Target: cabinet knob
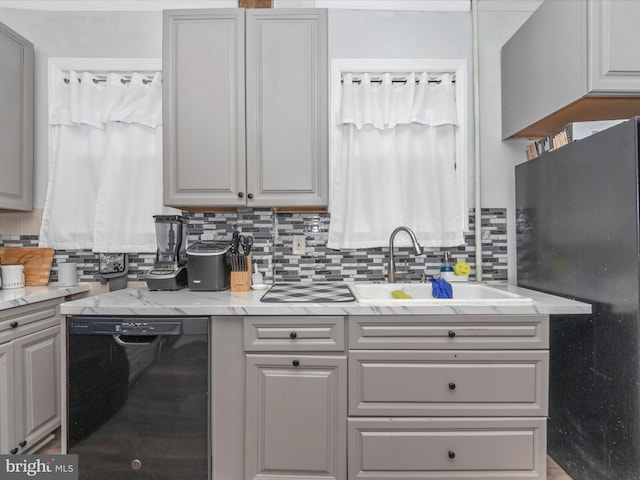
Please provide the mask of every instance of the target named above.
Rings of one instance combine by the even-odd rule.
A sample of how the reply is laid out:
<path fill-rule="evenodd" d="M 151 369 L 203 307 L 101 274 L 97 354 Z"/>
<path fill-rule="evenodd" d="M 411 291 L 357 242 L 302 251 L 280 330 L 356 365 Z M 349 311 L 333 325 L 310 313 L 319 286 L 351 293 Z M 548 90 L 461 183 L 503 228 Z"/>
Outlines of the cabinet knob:
<path fill-rule="evenodd" d="M 244 197 L 244 193 L 242 192 L 238 192 L 238 196 L 239 198 L 243 198 Z"/>
<path fill-rule="evenodd" d="M 12 322 L 11 321 L 10 326 L 11 328 L 15 328 L 19 326 L 19 323 L 16 321 Z"/>
<path fill-rule="evenodd" d="M 291 332 L 289 335 L 291 339 L 296 339 L 297 337 L 297 333 L 295 332 Z"/>
<path fill-rule="evenodd" d="M 456 386 L 456 384 L 452 382 L 448 384 L 448 388 L 451 390 L 455 390 Z"/>
<path fill-rule="evenodd" d="M 298 359 L 294 359 L 292 363 L 294 367 L 298 367 L 300 363 Z"/>
<path fill-rule="evenodd" d="M 27 441 L 25 440 L 22 441 L 18 443 L 19 447 L 23 448 L 24 447 L 27 445 Z"/>
<path fill-rule="evenodd" d="M 254 194 L 250 193 L 247 195 L 248 199 L 253 199 L 253 195 Z"/>
<path fill-rule="evenodd" d="M 456 334 L 454 331 L 450 330 L 449 329 L 448 334 L 449 338 L 453 338 L 457 335 Z"/>
<path fill-rule="evenodd" d="M 15 448 L 14 448 L 10 450 L 10 454 L 14 455 L 18 453 L 19 449 L 17 447 Z"/>
<path fill-rule="evenodd" d="M 450 459 L 454 459 L 455 457 L 455 452 L 451 451 L 448 451 L 448 456 Z"/>

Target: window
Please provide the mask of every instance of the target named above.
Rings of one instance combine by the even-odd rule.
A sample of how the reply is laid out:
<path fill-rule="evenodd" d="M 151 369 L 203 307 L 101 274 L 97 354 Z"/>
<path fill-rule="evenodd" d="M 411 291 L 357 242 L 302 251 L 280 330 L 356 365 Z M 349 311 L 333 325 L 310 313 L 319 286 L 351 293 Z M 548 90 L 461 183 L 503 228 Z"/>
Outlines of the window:
<path fill-rule="evenodd" d="M 462 243 L 462 232 L 468 228 L 467 177 L 467 160 L 469 156 L 469 144 L 466 60 L 373 60 L 334 59 L 332 63 L 330 125 L 330 162 L 332 226 L 328 245 L 333 248 L 352 248 L 384 246 L 392 229 L 398 225 L 416 226 L 419 239 L 424 246 L 452 246 Z M 369 101 L 369 93 L 374 105 L 362 109 L 346 119 L 344 115 L 351 107 L 341 105 L 342 100 L 351 103 Z M 444 151 L 432 143 L 446 137 L 447 168 L 438 160 Z M 371 120 L 370 112 L 386 109 L 391 104 L 389 118 Z M 380 217 L 389 216 L 388 222 L 403 222 L 392 226 L 379 224 Z M 344 124 L 353 123 L 353 129 L 347 135 Z M 411 87 L 417 77 L 421 77 L 422 85 Z M 446 195 L 434 196 L 435 190 L 446 190 Z M 396 168 L 405 171 L 394 181 Z M 371 175 L 365 163 L 370 161 L 374 170 Z M 437 224 L 444 218 L 449 223 L 440 228 Z M 441 137 L 442 129 L 454 133 Z M 377 228 L 379 232 L 371 232 L 370 224 Z M 409 88 L 405 90 L 406 78 L 410 79 Z M 389 146 L 391 136 L 397 144 Z M 364 81 L 363 86 L 351 84 L 353 83 Z M 410 103 L 408 107 L 403 106 L 407 98 Z M 399 216 L 394 214 L 394 209 L 401 211 Z M 382 201 L 375 194 L 386 196 Z M 410 144 L 405 139 L 413 136 Z M 353 168 L 346 168 L 351 161 Z M 376 182 L 370 181 L 377 174 Z M 366 199 L 364 193 L 371 192 Z"/>

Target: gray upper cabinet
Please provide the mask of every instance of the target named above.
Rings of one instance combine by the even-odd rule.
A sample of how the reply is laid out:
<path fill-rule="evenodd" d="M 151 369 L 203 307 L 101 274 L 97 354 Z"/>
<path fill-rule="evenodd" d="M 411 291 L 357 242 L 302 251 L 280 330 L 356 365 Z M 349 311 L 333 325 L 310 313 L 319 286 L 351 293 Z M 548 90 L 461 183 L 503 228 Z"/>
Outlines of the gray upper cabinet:
<path fill-rule="evenodd" d="M 257 206 L 318 206 L 327 204 L 328 165 L 327 116 L 328 105 L 327 92 L 327 10 L 278 9 L 274 10 L 247 10 L 246 78 L 247 90 L 247 190 L 253 197 L 247 204 Z"/>
<path fill-rule="evenodd" d="M 163 68 L 164 204 L 178 206 L 245 205 L 245 200 L 238 195 L 245 191 L 245 146 L 244 33 L 244 14 L 242 10 L 210 10 L 164 11 Z"/>
<path fill-rule="evenodd" d="M 571 122 L 577 121 L 628 118 L 640 114 L 640 58 L 633 47 L 640 42 L 640 32 L 636 24 L 640 14 L 640 2 L 608 0 L 588 1 L 546 0 L 502 48 L 502 138 L 540 138 Z"/>
<path fill-rule="evenodd" d="M 327 65 L 327 12 L 320 9 L 293 9 L 165 11 L 163 56 L 164 146 L 164 204 L 180 207 L 230 207 L 237 206 L 270 207 L 325 206 L 328 200 Z"/>
<path fill-rule="evenodd" d="M 0 209 L 27 211 L 33 209 L 33 89 L 34 49 L 31 43 L 4 25 L 0 23 L 0 146 L 0 163 L 2 167 L 0 178 Z"/>

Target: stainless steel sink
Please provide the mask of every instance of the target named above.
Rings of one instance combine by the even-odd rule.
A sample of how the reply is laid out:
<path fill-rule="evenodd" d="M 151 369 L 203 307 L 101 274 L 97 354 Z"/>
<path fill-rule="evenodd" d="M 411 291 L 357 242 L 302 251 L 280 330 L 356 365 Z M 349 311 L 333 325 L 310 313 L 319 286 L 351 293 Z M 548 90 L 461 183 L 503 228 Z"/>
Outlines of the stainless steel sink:
<path fill-rule="evenodd" d="M 432 294 L 432 283 L 350 283 L 349 286 L 358 302 L 364 303 L 389 304 L 413 304 L 454 305 L 458 304 L 505 305 L 520 305 L 533 303 L 533 299 L 510 292 L 502 288 L 496 288 L 482 284 L 456 282 L 452 284 L 452 294 L 453 298 L 449 299 L 434 298 Z M 409 299 L 399 299 L 393 298 L 391 292 L 397 290 L 401 291 L 412 297 Z"/>

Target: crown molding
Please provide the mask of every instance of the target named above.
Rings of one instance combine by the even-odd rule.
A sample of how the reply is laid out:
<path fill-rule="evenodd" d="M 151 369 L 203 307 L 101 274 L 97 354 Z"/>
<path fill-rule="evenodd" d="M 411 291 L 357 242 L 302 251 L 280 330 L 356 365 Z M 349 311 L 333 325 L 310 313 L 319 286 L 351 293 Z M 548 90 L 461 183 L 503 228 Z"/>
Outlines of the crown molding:
<path fill-rule="evenodd" d="M 238 0 L 0 0 L 0 8 L 54 11 L 158 11 L 166 9 L 223 8 L 238 8 Z M 273 0 L 274 8 L 292 8 L 301 7 L 341 9 L 394 10 L 432 11 L 470 11 L 470 0 Z"/>
<path fill-rule="evenodd" d="M 238 8 L 238 0 L 0 0 L 0 8 L 53 11 L 160 11 L 166 9 L 224 8 Z M 363 10 L 454 11 L 462 12 L 471 10 L 471 0 L 272 0 L 275 8 L 321 8 Z M 514 12 L 518 11 L 533 12 L 541 4 L 543 0 L 478 0 L 478 11 Z"/>
<path fill-rule="evenodd" d="M 0 8 L 5 8 L 29 10 L 58 11 L 152 11 L 160 11 L 166 9 L 220 8 L 237 8 L 238 4 L 237 0 L 0 0 Z"/>

